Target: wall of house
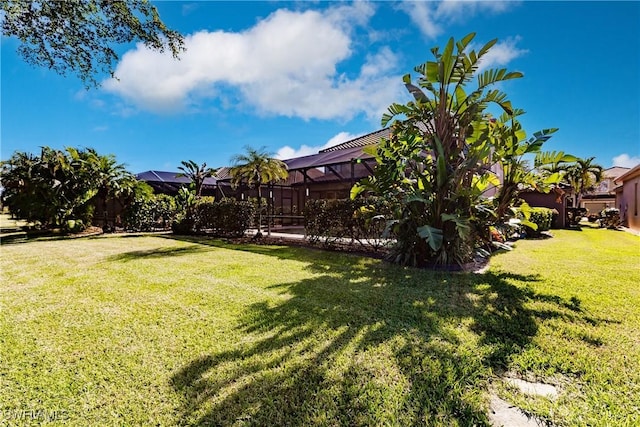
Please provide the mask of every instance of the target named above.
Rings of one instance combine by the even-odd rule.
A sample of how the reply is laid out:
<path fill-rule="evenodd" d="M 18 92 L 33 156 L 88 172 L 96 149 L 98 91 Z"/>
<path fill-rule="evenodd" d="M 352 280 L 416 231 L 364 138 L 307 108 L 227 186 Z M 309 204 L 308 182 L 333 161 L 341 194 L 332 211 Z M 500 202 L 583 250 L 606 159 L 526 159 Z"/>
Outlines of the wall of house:
<path fill-rule="evenodd" d="M 582 207 L 588 209 L 588 213 L 589 215 L 593 214 L 597 214 L 606 208 L 616 207 L 616 201 L 614 197 L 609 198 L 601 198 L 593 200 L 583 200 Z"/>
<path fill-rule="evenodd" d="M 532 207 L 544 207 L 558 210 L 558 215 L 553 218 L 552 228 L 564 228 L 566 225 L 566 212 L 565 208 L 566 200 L 566 194 L 560 195 L 553 192 L 547 194 L 533 191 L 531 192 L 525 192 L 520 194 L 520 198 L 527 202 Z"/>
<path fill-rule="evenodd" d="M 625 225 L 630 228 L 636 231 L 640 231 L 640 182 L 640 176 L 637 176 L 624 181 L 622 191 L 617 194 L 616 206 L 620 211 L 620 215 Z"/>

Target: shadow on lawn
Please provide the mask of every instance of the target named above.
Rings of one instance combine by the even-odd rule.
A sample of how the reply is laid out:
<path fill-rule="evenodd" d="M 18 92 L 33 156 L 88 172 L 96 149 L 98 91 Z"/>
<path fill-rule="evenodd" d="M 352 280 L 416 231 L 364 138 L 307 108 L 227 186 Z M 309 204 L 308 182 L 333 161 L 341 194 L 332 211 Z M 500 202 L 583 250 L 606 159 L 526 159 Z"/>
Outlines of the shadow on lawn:
<path fill-rule="evenodd" d="M 184 396 L 180 424 L 203 425 L 326 425 L 430 425 L 488 425 L 483 392 L 493 373 L 505 369 L 511 356 L 521 351 L 537 332 L 536 319 L 573 312 L 572 303 L 553 296 L 535 294 L 526 286 L 515 286 L 513 282 L 534 282 L 537 278 L 506 273 L 454 274 L 401 268 L 357 257 L 286 247 L 246 245 L 240 246 L 214 241 L 179 238 L 188 241 L 305 262 L 315 277 L 295 283 L 284 283 L 272 287 L 291 297 L 278 304 L 257 303 L 249 307 L 242 317 L 240 327 L 247 340 L 228 350 L 194 359 L 172 377 L 171 385 Z M 551 308 L 539 313 L 524 306 L 531 301 L 541 301 Z"/>
<path fill-rule="evenodd" d="M 158 258 L 179 256 L 188 255 L 209 250 L 201 245 L 193 245 L 188 247 L 166 248 L 161 247 L 147 250 L 141 250 L 125 252 L 114 255 L 108 258 L 109 261 L 132 261 L 144 258 Z"/>

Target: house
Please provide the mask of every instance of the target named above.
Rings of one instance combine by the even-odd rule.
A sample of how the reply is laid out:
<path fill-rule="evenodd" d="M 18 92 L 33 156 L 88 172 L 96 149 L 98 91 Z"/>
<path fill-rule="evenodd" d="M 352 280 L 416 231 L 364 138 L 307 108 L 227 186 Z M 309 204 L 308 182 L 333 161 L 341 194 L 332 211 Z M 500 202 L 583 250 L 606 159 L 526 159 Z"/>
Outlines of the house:
<path fill-rule="evenodd" d="M 615 195 L 615 205 L 620 211 L 620 216 L 624 225 L 635 231 L 640 232 L 640 201 L 638 200 L 640 196 L 640 163 L 614 180 L 614 183 L 619 186 L 614 189 Z"/>
<path fill-rule="evenodd" d="M 352 187 L 359 180 L 372 174 L 376 162 L 372 155 L 365 152 L 363 148 L 379 143 L 382 138 L 390 138 L 390 129 L 386 128 L 353 139 L 332 147 L 322 150 L 315 154 L 283 160 L 290 172 L 286 181 L 264 187 L 261 195 L 268 199 L 269 214 L 274 216 L 275 223 L 281 225 L 301 225 L 303 220 L 303 209 L 308 199 L 323 199 L 328 200 L 348 198 Z M 257 196 L 256 190 L 243 187 L 235 189 L 231 187 L 230 168 L 222 168 L 216 173 L 217 186 L 224 195 L 242 200 Z"/>
<path fill-rule="evenodd" d="M 581 207 L 587 208 L 590 214 L 597 214 L 605 208 L 616 206 L 616 200 L 615 189 L 617 186 L 613 181 L 630 170 L 630 168 L 615 166 L 604 170 L 603 179 L 594 191 L 582 197 Z"/>
<path fill-rule="evenodd" d="M 384 128 L 320 151 L 315 154 L 283 160 L 290 172 L 286 181 L 262 187 L 262 197 L 268 199 L 267 206 L 276 225 L 302 225 L 304 207 L 308 199 L 321 199 L 328 200 L 348 198 L 353 185 L 363 178 L 372 175 L 376 165 L 375 157 L 366 152 L 365 148 L 379 143 L 382 138 L 389 139 L 391 135 L 391 128 Z M 231 184 L 230 167 L 224 167 L 218 170 L 214 178 L 207 178 L 202 195 L 213 195 L 217 198 L 224 197 L 232 197 L 241 200 L 257 197 L 257 190 L 245 187 L 233 188 Z M 565 227 L 567 199 L 572 193 L 570 187 L 559 187 L 549 194 L 533 192 L 523 194 L 522 198 L 532 206 L 555 208 L 560 213 L 552 225 L 557 228 Z M 149 171 L 137 175 L 138 179 L 145 181 L 151 185 L 157 193 L 176 194 L 179 188 L 189 184 L 189 179 L 172 172 Z M 490 166 L 492 172 L 502 181 L 502 171 L 497 163 Z M 491 188 L 484 194 L 489 197 L 495 195 L 497 188 Z"/>

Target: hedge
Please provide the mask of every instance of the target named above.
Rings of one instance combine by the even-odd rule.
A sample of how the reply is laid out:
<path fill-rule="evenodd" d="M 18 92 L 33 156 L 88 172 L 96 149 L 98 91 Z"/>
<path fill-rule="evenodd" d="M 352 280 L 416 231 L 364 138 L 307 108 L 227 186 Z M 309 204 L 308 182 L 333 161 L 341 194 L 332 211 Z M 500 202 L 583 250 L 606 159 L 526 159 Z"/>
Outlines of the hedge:
<path fill-rule="evenodd" d="M 225 198 L 219 201 L 214 201 L 213 198 L 204 198 L 197 200 L 193 208 L 193 226 L 196 232 L 200 232 L 204 231 L 217 236 L 242 236 L 251 225 L 255 212 L 254 204 L 248 201 L 239 201 L 229 198 Z"/>
<path fill-rule="evenodd" d="M 163 194 L 154 195 L 149 198 L 143 198 L 136 200 L 127 207 L 123 214 L 123 224 L 125 229 L 131 231 L 151 231 L 157 229 L 168 229 L 171 225 L 177 213 L 176 204 L 174 198 Z"/>
<path fill-rule="evenodd" d="M 304 212 L 306 233 L 311 243 L 320 243 L 327 248 L 339 244 L 352 244 L 356 243 L 377 250 L 386 246 L 391 242 L 383 236 L 387 221 L 391 216 L 391 208 L 387 202 L 379 198 L 366 198 L 368 199 L 311 200 L 307 201 Z"/>
<path fill-rule="evenodd" d="M 544 231 L 548 231 L 551 227 L 553 221 L 554 215 L 557 215 L 559 213 L 554 209 L 542 207 L 531 207 L 529 221 L 537 225 L 537 231 L 530 228 L 525 225 L 527 234 L 533 236 L 537 236 Z M 519 213 L 517 217 L 522 218 L 522 213 Z"/>

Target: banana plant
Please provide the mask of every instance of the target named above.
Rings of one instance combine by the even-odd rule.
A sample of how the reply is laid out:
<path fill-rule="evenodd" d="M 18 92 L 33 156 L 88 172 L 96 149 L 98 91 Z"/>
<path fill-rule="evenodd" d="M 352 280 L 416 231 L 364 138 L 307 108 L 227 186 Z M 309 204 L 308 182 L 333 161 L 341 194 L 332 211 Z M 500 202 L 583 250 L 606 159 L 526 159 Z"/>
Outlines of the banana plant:
<path fill-rule="evenodd" d="M 510 72 L 505 69 L 490 69 L 479 73 L 480 64 L 498 40 L 492 40 L 477 50 L 470 48 L 476 33 L 472 33 L 457 41 L 451 38 L 442 51 L 437 47 L 431 49 L 433 59 L 415 67 L 416 81 L 408 74 L 403 77 L 404 86 L 415 99 L 405 104 L 393 103 L 382 117 L 382 126 L 392 126 L 392 136 L 378 145 L 374 153 L 378 165 L 373 177 L 358 184 L 352 193 L 354 197 L 366 189 L 393 199 L 397 206 L 393 227 L 398 243 L 393 254 L 393 260 L 405 264 L 462 264 L 470 258 L 482 224 L 477 224 L 475 210 L 482 195 L 479 186 L 485 184 L 492 147 L 488 134 L 488 105 L 495 105 L 508 114 L 513 114 L 513 108 L 505 93 L 494 87 L 497 83 L 522 77 L 521 72 Z"/>
<path fill-rule="evenodd" d="M 488 132 L 494 151 L 492 157 L 493 162 L 498 164 L 502 172 L 502 181 L 494 200 L 496 208 L 496 217 L 498 222 L 506 221 L 511 214 L 511 209 L 518 201 L 518 195 L 523 189 L 532 188 L 548 193 L 550 184 L 557 184 L 561 178 L 558 174 L 550 174 L 543 177 L 534 169 L 529 166 L 525 156 L 537 155 L 536 166 L 541 167 L 543 161 L 549 161 L 551 154 L 542 152 L 542 147 L 558 129 L 557 128 L 545 129 L 534 133 L 529 139 L 518 119 L 525 111 L 517 109 L 510 114 L 504 113 L 497 119 L 490 120 Z M 562 154 L 561 159 L 570 157 Z"/>

